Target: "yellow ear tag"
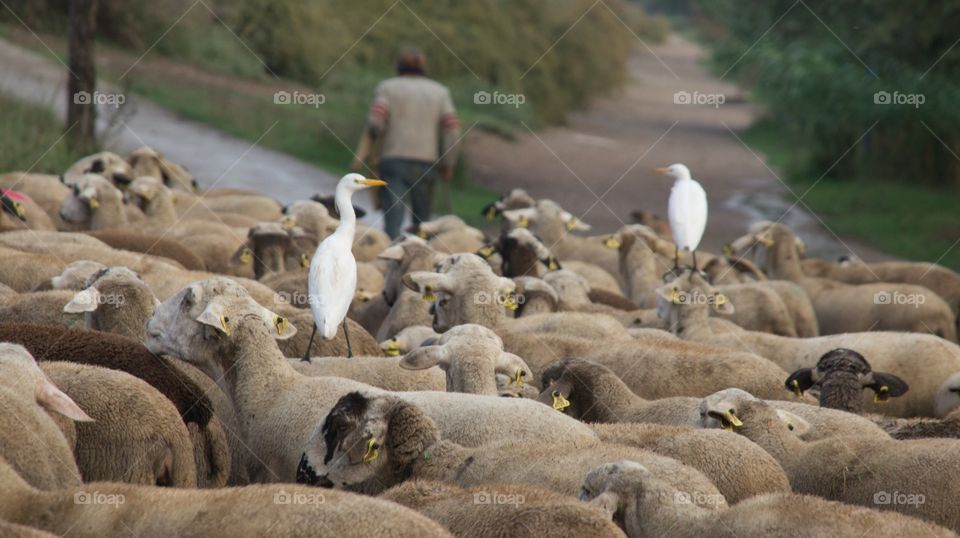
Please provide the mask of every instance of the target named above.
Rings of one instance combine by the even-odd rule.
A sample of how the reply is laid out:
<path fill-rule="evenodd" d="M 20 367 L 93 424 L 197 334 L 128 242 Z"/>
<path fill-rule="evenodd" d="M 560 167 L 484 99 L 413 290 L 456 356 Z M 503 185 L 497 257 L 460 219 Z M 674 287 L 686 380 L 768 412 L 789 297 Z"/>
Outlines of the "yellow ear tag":
<path fill-rule="evenodd" d="M 522 387 L 523 385 L 523 379 L 522 381 L 523 372 L 522 368 L 517 368 L 516 375 L 515 374 L 514 384 L 518 387 Z"/>
<path fill-rule="evenodd" d="M 527 228 L 529 225 L 529 221 L 527 217 L 523 216 L 516 221 L 516 226 L 522 228 Z"/>
<path fill-rule="evenodd" d="M 557 411 L 563 412 L 566 408 L 570 406 L 570 402 L 558 391 L 552 391 L 552 408 Z"/>
<path fill-rule="evenodd" d="M 427 239 L 428 236 L 426 231 L 422 229 L 419 229 L 416 235 L 422 239 Z"/>
<path fill-rule="evenodd" d="M 725 257 L 730 257 L 734 255 L 734 251 L 732 245 L 727 244 L 722 247 L 722 251 Z"/>
<path fill-rule="evenodd" d="M 512 292 L 504 298 L 503 306 L 512 311 L 516 311 L 518 307 L 518 304 Z"/>
<path fill-rule="evenodd" d="M 886 393 L 890 391 L 888 386 L 881 386 L 878 392 L 874 392 L 873 401 L 876 404 L 881 404 L 889 402 L 889 397 L 886 396 Z"/>
<path fill-rule="evenodd" d="M 684 302 L 682 296 L 681 296 L 677 287 L 671 287 L 671 299 L 674 304 L 680 304 Z"/>
<path fill-rule="evenodd" d="M 424 289 L 422 296 L 425 301 L 429 302 L 433 302 L 437 300 L 436 294 L 433 291 L 428 285 Z"/>
<path fill-rule="evenodd" d="M 800 388 L 798 380 L 794 379 L 792 382 L 793 390 L 796 396 L 798 397 L 802 397 L 803 393 L 803 392 Z"/>
<path fill-rule="evenodd" d="M 718 306 L 725 304 L 727 301 L 726 297 L 722 294 L 718 293 L 715 297 L 715 304 Z"/>
<path fill-rule="evenodd" d="M 310 264 L 310 260 L 306 254 L 305 253 L 301 253 L 300 258 L 300 264 L 301 268 L 309 268 Z"/>
<path fill-rule="evenodd" d="M 276 326 L 278 336 L 282 334 L 287 324 L 287 319 L 278 315 L 275 315 L 274 322 L 275 328 Z"/>
<path fill-rule="evenodd" d="M 400 355 L 400 348 L 398 343 L 394 338 L 387 343 L 385 351 L 386 356 L 391 356 L 391 357 Z"/>
<path fill-rule="evenodd" d="M 618 249 L 621 244 L 619 240 L 615 236 L 611 235 L 604 241 L 604 246 L 610 249 Z"/>
<path fill-rule="evenodd" d="M 492 205 L 486 210 L 485 215 L 486 219 L 491 221 L 495 219 L 497 212 L 496 208 Z"/>
<path fill-rule="evenodd" d="M 21 203 L 17 201 L 13 201 L 12 205 L 15 214 L 18 218 L 25 219 L 25 213 Z"/>
<path fill-rule="evenodd" d="M 758 241 L 766 247 L 771 247 L 775 243 L 774 239 L 767 234 L 762 234 L 758 237 Z"/>
<path fill-rule="evenodd" d="M 225 316 L 220 316 L 219 319 L 224 333 L 228 336 L 232 335 L 231 334 L 230 330 L 227 323 L 228 323 L 228 318 Z"/>
<path fill-rule="evenodd" d="M 282 228 L 289 230 L 296 226 L 296 221 L 293 217 L 287 216 L 282 219 L 281 224 Z"/>
<path fill-rule="evenodd" d="M 487 259 L 491 257 L 496 250 L 491 246 L 483 246 L 478 252 L 479 255 L 485 259 Z"/>
<path fill-rule="evenodd" d="M 356 291 L 355 295 L 355 299 L 360 301 L 362 302 L 366 302 L 370 299 L 366 293 L 362 288 L 358 288 Z"/>
<path fill-rule="evenodd" d="M 728 413 L 728 418 L 733 427 L 739 427 L 743 426 L 743 422 L 740 420 L 731 412 L 732 413 Z"/>
<path fill-rule="evenodd" d="M 379 457 L 379 449 L 378 444 L 375 438 L 371 438 L 367 444 L 367 448 L 366 452 L 363 457 L 362 461 L 366 464 L 375 460 Z"/>
<path fill-rule="evenodd" d="M 548 270 L 553 271 L 558 270 L 559 266 L 555 257 L 549 257 L 547 261 L 547 266 Z"/>
<path fill-rule="evenodd" d="M 91 198 L 88 202 L 90 209 L 96 209 L 100 207 L 99 201 L 95 198 Z"/>
<path fill-rule="evenodd" d="M 576 225 L 576 220 L 572 218 L 566 221 L 566 227 L 568 231 L 572 231 L 575 229 Z"/>
<path fill-rule="evenodd" d="M 252 262 L 253 257 L 253 253 L 249 248 L 245 248 L 242 252 L 240 258 L 241 263 L 248 264 Z"/>

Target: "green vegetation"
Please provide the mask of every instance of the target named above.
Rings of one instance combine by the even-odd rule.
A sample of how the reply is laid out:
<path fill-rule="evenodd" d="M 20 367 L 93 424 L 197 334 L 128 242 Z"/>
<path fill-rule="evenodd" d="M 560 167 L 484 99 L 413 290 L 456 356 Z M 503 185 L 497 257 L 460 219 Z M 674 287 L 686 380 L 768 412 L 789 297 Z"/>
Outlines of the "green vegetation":
<path fill-rule="evenodd" d="M 0 140 L 3 140 L 3 149 L 0 153 L 0 169 L 4 172 L 29 170 L 40 173 L 47 173 L 52 170 L 65 170 L 84 154 L 70 149 L 63 134 L 63 123 L 46 109 L 24 104 L 0 95 Z"/>
<path fill-rule="evenodd" d="M 909 259 L 935 262 L 960 271 L 960 245 L 954 244 L 960 236 L 960 214 L 956 210 L 956 199 L 960 193 L 953 187 L 939 188 L 886 181 L 846 180 L 827 178 L 817 181 L 819 176 L 797 174 L 806 158 L 802 141 L 791 138 L 790 131 L 768 119 L 752 127 L 744 137 L 745 142 L 763 153 L 772 166 L 785 172 L 784 179 L 809 208 L 825 221 L 832 231 L 841 236 L 856 237 L 889 253 Z"/>

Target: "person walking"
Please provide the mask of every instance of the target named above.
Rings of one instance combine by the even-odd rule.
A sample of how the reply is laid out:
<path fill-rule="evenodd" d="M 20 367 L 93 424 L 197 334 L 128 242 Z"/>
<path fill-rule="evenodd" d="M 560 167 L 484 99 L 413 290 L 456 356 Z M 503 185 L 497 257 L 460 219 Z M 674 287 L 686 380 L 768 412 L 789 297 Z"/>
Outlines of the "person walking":
<path fill-rule="evenodd" d="M 457 157 L 456 144 L 460 136 L 461 128 L 448 88 L 426 76 L 426 58 L 423 52 L 414 47 L 401 49 L 396 64 L 397 76 L 383 81 L 376 87 L 374 99 L 369 109 L 365 133 L 352 168 L 358 170 L 363 167 L 363 160 L 379 159 L 379 178 L 388 182 L 387 186 L 379 189 L 380 205 L 384 211 L 385 231 L 392 238 L 399 237 L 407 206 L 403 200 L 409 195 L 413 224 L 418 225 L 430 218 L 433 187 L 437 177 L 444 182 L 451 181 Z M 376 150 L 379 155 L 368 155 Z"/>

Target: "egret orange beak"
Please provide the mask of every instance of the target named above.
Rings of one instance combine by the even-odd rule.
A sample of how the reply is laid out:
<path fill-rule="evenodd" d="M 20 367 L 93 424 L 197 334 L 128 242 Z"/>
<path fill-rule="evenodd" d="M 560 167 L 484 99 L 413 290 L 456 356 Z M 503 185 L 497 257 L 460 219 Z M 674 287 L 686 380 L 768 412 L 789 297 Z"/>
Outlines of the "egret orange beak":
<path fill-rule="evenodd" d="M 375 186 L 386 186 L 387 182 L 377 179 L 364 179 L 360 181 L 363 185 L 372 187 Z"/>
<path fill-rule="evenodd" d="M 668 171 L 668 169 L 664 167 L 657 167 L 659 168 L 655 168 L 654 171 L 661 174 L 666 174 Z"/>

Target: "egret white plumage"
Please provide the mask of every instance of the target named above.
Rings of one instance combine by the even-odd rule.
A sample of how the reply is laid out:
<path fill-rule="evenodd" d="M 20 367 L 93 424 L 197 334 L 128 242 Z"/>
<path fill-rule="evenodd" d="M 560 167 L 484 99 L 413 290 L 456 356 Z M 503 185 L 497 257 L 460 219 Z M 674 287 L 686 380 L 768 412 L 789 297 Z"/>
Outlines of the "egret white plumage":
<path fill-rule="evenodd" d="M 309 361 L 311 347 L 318 328 L 320 328 L 322 338 L 329 340 L 335 337 L 338 325 L 343 324 L 349 357 L 353 355 L 346 322 L 346 315 L 356 291 L 357 277 L 357 265 L 352 253 L 356 224 L 356 216 L 351 200 L 353 193 L 374 186 L 385 186 L 386 182 L 376 179 L 368 179 L 359 174 L 351 173 L 342 177 L 336 188 L 334 202 L 341 218 L 336 230 L 319 244 L 311 260 L 308 278 L 308 288 L 309 302 L 314 320 L 314 326 L 303 360 Z"/>
<path fill-rule="evenodd" d="M 705 191 L 697 181 L 691 178 L 690 170 L 683 164 L 674 164 L 665 168 L 656 168 L 657 172 L 665 174 L 675 179 L 668 201 L 668 218 L 676 247 L 675 258 L 675 268 L 679 268 L 679 260 L 680 250 L 692 252 L 693 270 L 697 271 L 696 250 L 704 233 L 707 220 L 707 199 Z"/>

